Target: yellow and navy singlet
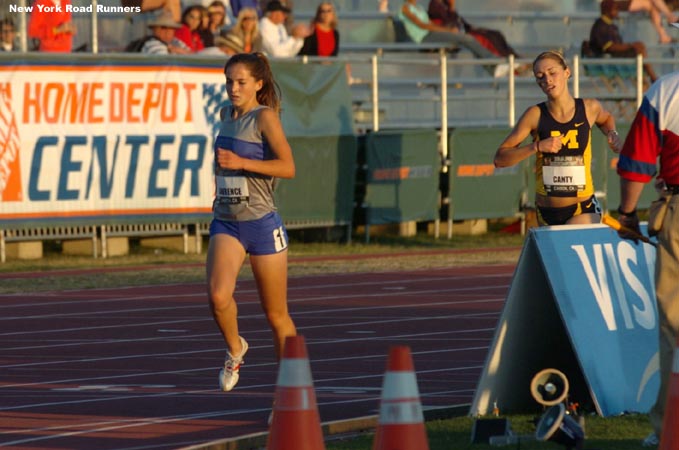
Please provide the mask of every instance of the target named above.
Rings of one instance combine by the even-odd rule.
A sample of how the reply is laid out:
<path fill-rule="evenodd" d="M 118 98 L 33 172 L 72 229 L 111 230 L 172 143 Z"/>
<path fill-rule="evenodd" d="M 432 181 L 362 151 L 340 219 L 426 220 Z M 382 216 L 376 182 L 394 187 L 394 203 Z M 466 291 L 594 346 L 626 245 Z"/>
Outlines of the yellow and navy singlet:
<path fill-rule="evenodd" d="M 591 128 L 587 119 L 584 101 L 579 98 L 575 98 L 575 114 L 569 122 L 563 123 L 556 121 L 550 113 L 545 102 L 536 105 L 540 108 L 540 117 L 537 129 L 538 139 L 542 140 L 554 136 L 562 135 L 562 148 L 557 154 L 538 153 L 536 163 L 536 190 L 538 194 L 555 197 L 583 197 L 593 195 L 594 191 L 591 170 L 592 153 L 591 148 Z"/>

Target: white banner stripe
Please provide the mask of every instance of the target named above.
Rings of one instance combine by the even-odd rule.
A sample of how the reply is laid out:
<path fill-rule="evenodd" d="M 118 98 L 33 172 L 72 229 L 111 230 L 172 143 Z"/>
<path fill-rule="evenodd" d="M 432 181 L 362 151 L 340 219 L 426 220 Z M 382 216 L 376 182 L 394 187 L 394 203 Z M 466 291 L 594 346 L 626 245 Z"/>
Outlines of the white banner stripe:
<path fill-rule="evenodd" d="M 393 372 L 389 371 L 385 374 L 382 392 L 382 399 L 393 399 L 415 397 L 419 397 L 419 394 L 416 380 L 416 376 L 414 372 Z"/>
<path fill-rule="evenodd" d="M 392 424 L 410 424 L 423 423 L 424 419 L 421 404 L 418 399 L 417 401 L 395 402 L 383 402 L 380 406 L 379 423 L 383 425 Z"/>

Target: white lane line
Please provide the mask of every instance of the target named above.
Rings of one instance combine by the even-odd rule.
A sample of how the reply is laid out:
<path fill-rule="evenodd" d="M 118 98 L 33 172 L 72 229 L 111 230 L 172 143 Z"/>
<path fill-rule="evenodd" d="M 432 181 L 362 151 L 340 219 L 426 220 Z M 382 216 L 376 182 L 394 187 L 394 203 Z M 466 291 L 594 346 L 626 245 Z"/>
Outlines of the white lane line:
<path fill-rule="evenodd" d="M 199 305 L 162 307 L 156 307 L 106 310 L 96 311 L 92 311 L 85 313 L 79 312 L 56 314 L 52 313 L 39 315 L 27 316 L 13 316 L 0 318 L 0 321 L 36 319 L 49 318 L 49 319 L 69 317 L 83 317 L 104 316 L 108 317 L 112 314 L 136 313 L 143 312 L 152 311 L 156 313 L 163 311 L 174 311 L 191 309 L 204 310 L 204 304 Z M 420 290 L 404 292 L 395 292 L 387 294 L 379 292 L 373 293 L 340 294 L 334 295 L 316 296 L 304 298 L 293 299 L 289 299 L 288 303 L 294 304 L 330 300 L 358 298 L 369 298 L 384 297 L 385 295 L 396 296 L 408 296 L 428 294 L 440 294 L 483 290 L 476 286 L 475 287 L 453 288 Z M 508 289 L 508 285 L 484 287 L 485 290 L 494 289 L 500 289 L 504 290 Z M 459 304 L 462 302 L 457 302 L 448 300 L 445 304 Z M 13 333 L 0 333 L 0 337 L 15 334 Z M 32 330 L 29 332 L 36 332 L 36 330 Z"/>
<path fill-rule="evenodd" d="M 37 386 L 61 384 L 68 384 L 109 380 L 135 379 L 148 376 L 155 377 L 162 375 L 188 374 L 200 372 L 214 371 L 214 366 L 181 370 L 165 371 L 157 371 L 141 373 L 110 375 L 94 377 L 78 378 L 55 380 L 44 380 L 40 382 L 6 384 L 0 385 L 0 390 L 13 388 Z M 417 352 L 417 355 L 430 354 L 457 353 L 467 351 L 475 351 L 489 348 L 485 345 L 483 346 L 472 346 L 461 348 Z M 381 355 L 375 356 L 369 356 L 363 355 L 358 356 L 324 359 L 312 359 L 315 364 L 333 362 L 363 360 L 367 358 L 385 358 Z M 413 335 L 404 335 L 400 336 L 391 336 L 379 337 L 377 340 L 381 341 L 386 340 L 400 340 Z M 273 362 L 272 363 L 248 364 L 249 368 L 260 367 L 277 367 L 277 363 Z M 173 353 L 173 355 L 182 354 L 191 354 L 208 352 L 207 351 L 200 351 Z M 364 338 L 359 340 L 367 340 L 374 342 L 376 338 Z M 343 339 L 334 342 L 346 342 L 349 340 Z M 316 345 L 312 342 L 307 342 L 307 346 Z M 151 355 L 141 355 L 137 356 L 147 358 Z M 319 345 L 327 345 L 328 341 L 327 340 Z M 0 411 L 8 409 L 0 406 Z M 9 407 L 9 409 L 14 409 L 14 407 Z M 251 348 L 260 348 L 252 346 Z M 223 351 L 222 347 L 219 351 Z"/>
<path fill-rule="evenodd" d="M 453 282 L 464 280 L 474 280 L 490 278 L 503 278 L 510 277 L 511 273 L 505 274 L 483 274 L 468 276 L 434 277 L 392 280 L 377 280 L 347 284 L 346 282 L 325 284 L 296 286 L 288 286 L 289 292 L 320 289 L 351 288 L 358 286 L 376 286 L 381 287 L 392 284 L 414 283 L 428 283 L 440 281 Z M 6 305 L 0 304 L 0 310 L 6 309 L 60 305 L 60 306 L 72 304 L 79 305 L 86 304 L 117 303 L 142 300 L 167 299 L 167 294 L 160 295 L 136 295 L 132 297 L 115 297 L 103 299 L 91 299 L 83 298 L 75 300 L 53 301 L 39 303 Z M 176 295 L 181 298 L 202 297 L 206 298 L 202 285 L 195 285 L 201 289 L 201 293 L 185 293 Z M 237 285 L 236 290 L 237 294 L 257 293 L 255 286 L 241 289 Z M 156 290 L 172 287 L 172 285 L 155 286 Z M 338 277 L 345 278 L 356 274 L 338 274 Z M 481 284 L 476 288 L 483 289 L 488 287 Z M 82 290 L 77 292 L 86 292 L 89 290 Z M 6 318 L 0 317 L 0 322 Z M 43 295 L 42 293 L 32 295 Z"/>
<path fill-rule="evenodd" d="M 409 322 L 477 318 L 495 318 L 501 313 L 498 311 L 484 313 L 466 313 L 445 315 L 410 317 L 406 318 L 400 317 L 389 319 L 385 316 L 377 320 L 356 322 L 356 316 L 349 322 L 313 326 L 297 327 L 301 329 L 330 328 L 339 328 L 393 323 L 398 322 L 402 323 Z M 0 368 L 6 368 L 40 366 L 59 364 L 65 364 L 107 361 L 125 359 L 133 359 L 162 356 L 176 356 L 197 353 L 201 353 L 224 350 L 220 349 L 194 350 L 178 352 L 143 354 L 134 354 L 110 357 L 94 358 L 87 358 L 58 361 L 46 361 L 16 364 L 0 364 Z M 383 310 L 387 309 L 411 307 L 413 305 L 399 305 L 395 306 L 379 306 L 367 308 L 342 308 L 335 310 L 326 310 L 313 313 L 317 316 L 320 312 L 325 315 L 337 312 L 347 312 L 362 311 L 378 309 Z M 110 341 L 112 345 L 127 342 L 137 343 L 142 342 L 156 341 L 163 338 L 154 337 L 150 338 L 119 339 Z M 216 331 L 211 333 L 183 336 L 193 338 L 211 336 L 216 336 Z M 55 345 L 52 347 L 79 346 L 84 346 L 90 343 L 63 344 Z M 434 302 L 421 304 L 417 306 L 434 306 L 447 303 Z M 38 345 L 33 348 L 44 348 L 49 345 Z M 6 348 L 0 348 L 0 352 L 11 350 Z M 100 345 L 101 343 L 96 342 L 91 345 Z M 494 300 L 491 302 L 498 302 L 501 300 Z M 10 348 L 16 351 L 17 348 Z M 476 301 L 472 303 L 482 303 Z M 20 347 L 17 349 L 26 349 Z M 262 327 L 261 331 L 265 331 Z"/>
<path fill-rule="evenodd" d="M 53 401 L 6 407 L 0 407 L 0 411 L 14 411 L 26 409 L 80 404 L 103 403 L 142 398 L 158 398 L 192 395 L 220 394 L 215 388 L 207 390 L 197 390 L 154 393 L 140 393 L 132 395 L 118 395 L 111 397 L 106 397 L 72 400 Z M 335 383 L 343 382 L 346 387 L 346 383 L 353 380 L 360 381 L 371 379 L 380 379 L 384 378 L 384 372 L 367 375 L 366 374 L 328 378 L 314 377 L 315 389 L 329 382 Z M 459 372 L 482 369 L 481 364 L 461 367 L 449 367 L 425 370 L 416 370 L 416 375 L 421 376 L 438 373 Z M 315 364 L 362 360 L 369 359 L 384 359 L 384 355 L 371 355 L 369 356 L 336 358 L 321 360 L 314 360 Z M 242 386 L 242 389 L 254 390 L 259 389 L 273 390 L 276 386 L 272 384 L 262 384 L 258 385 Z M 413 355 L 453 353 L 462 352 L 461 348 L 456 350 L 440 350 L 414 353 Z M 266 363 L 262 364 L 250 364 L 249 367 L 257 367 L 276 366 L 276 363 Z M 469 351 L 487 350 L 487 346 L 482 347 L 468 348 Z M 162 375 L 176 372 L 153 372 Z M 215 370 L 211 366 L 208 370 Z M 0 435 L 5 434 L 0 431 Z M 322 373 L 322 370 L 316 372 Z M 189 371 L 181 371 L 185 373 Z"/>

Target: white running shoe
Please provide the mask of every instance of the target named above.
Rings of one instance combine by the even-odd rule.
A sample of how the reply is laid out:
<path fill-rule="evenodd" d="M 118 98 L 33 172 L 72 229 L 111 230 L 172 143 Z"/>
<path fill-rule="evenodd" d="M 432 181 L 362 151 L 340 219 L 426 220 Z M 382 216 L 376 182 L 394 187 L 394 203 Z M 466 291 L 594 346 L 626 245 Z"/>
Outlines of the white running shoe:
<path fill-rule="evenodd" d="M 219 377 L 219 381 L 221 390 L 227 392 L 233 389 L 239 380 L 239 371 L 240 367 L 243 362 L 243 358 L 248 349 L 248 342 L 241 336 L 239 336 L 241 342 L 242 348 L 241 354 L 236 357 L 232 356 L 227 350 L 227 359 L 225 360 L 224 367 L 220 372 Z"/>

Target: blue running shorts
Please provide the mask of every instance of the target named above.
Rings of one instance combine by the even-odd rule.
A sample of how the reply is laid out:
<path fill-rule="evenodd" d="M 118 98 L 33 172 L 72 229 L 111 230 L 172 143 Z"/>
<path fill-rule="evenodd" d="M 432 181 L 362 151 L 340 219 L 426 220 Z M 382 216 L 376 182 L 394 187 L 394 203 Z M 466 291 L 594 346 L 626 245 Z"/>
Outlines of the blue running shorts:
<path fill-rule="evenodd" d="M 288 247 L 288 235 L 280 215 L 276 212 L 272 212 L 259 219 L 248 221 L 224 221 L 213 219 L 210 226 L 210 237 L 217 234 L 226 234 L 235 238 L 242 244 L 246 252 L 252 255 L 266 255 L 278 253 L 284 250 Z"/>

